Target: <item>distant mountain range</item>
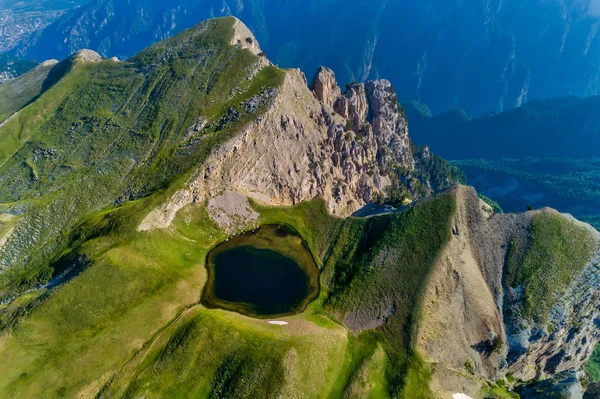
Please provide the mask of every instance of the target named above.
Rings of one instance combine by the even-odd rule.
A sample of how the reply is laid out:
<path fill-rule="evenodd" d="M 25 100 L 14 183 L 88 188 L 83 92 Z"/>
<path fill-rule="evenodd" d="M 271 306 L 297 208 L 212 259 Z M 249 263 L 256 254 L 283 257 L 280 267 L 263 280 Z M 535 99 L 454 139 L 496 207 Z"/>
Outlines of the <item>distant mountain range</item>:
<path fill-rule="evenodd" d="M 404 104 L 412 136 L 418 144 L 429 144 L 434 151 L 449 159 L 480 158 L 499 159 L 505 157 L 564 157 L 579 158 L 600 157 L 600 97 L 581 98 L 573 97 L 566 97 L 546 100 L 534 100 L 518 108 L 496 114 L 492 113 L 481 117 L 472 118 L 464 109 L 454 108 L 433 117 L 427 106 L 415 102 Z"/>
<path fill-rule="evenodd" d="M 0 54 L 0 84 L 4 83 L 17 77 L 21 75 L 30 70 L 38 64 L 36 61 L 22 60 L 6 54 Z"/>
<path fill-rule="evenodd" d="M 2 52 L 10 50 L 29 38 L 30 34 L 43 28 L 49 25 L 66 12 L 90 2 L 90 0 L 29 0 L 25 1 L 15 0 L 0 0 L 0 52 Z"/>
<path fill-rule="evenodd" d="M 472 115 L 480 115 L 491 110 L 501 111 L 519 106 L 531 99 L 573 95 L 586 97 L 600 94 L 600 37 L 596 34 L 599 24 L 597 8 L 587 0 L 427 0 L 417 1 L 381 0 L 329 0 L 300 2 L 288 0 L 129 0 L 94 0 L 89 5 L 74 9 L 14 49 L 16 55 L 41 61 L 52 58 L 61 59 L 83 48 L 90 48 L 106 56 L 128 57 L 149 45 L 170 36 L 209 17 L 233 14 L 246 22 L 262 44 L 271 60 L 283 67 L 299 67 L 311 74 L 320 65 L 331 66 L 341 82 L 363 81 L 381 77 L 389 78 L 397 89 L 401 101 L 418 100 L 429 105 L 434 114 L 459 105 Z"/>
<path fill-rule="evenodd" d="M 454 108 L 433 117 L 425 105 L 413 102 L 404 104 L 412 139 L 418 144 L 428 144 L 432 150 L 449 159 L 460 160 L 454 163 L 465 172 L 468 184 L 475 186 L 479 192 L 496 200 L 505 211 L 512 212 L 524 211 L 529 205 L 535 208 L 550 206 L 573 215 L 600 228 L 600 166 L 600 97 L 583 98 L 566 97 L 547 100 L 535 100 L 515 109 L 496 114 L 492 113 L 481 117 L 473 118 L 460 108 Z"/>

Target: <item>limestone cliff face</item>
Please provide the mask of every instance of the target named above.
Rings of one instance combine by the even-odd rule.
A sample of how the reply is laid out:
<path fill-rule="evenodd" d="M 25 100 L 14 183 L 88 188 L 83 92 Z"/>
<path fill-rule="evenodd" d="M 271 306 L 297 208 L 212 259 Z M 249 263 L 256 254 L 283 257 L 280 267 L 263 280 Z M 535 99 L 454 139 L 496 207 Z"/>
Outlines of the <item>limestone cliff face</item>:
<path fill-rule="evenodd" d="M 575 276 L 570 287 L 552 298 L 552 310 L 548 319 L 543 323 L 533 321 L 518 311 L 522 305 L 523 287 L 516 289 L 506 283 L 508 250 L 514 238 L 528 239 L 530 226 L 536 215 L 559 215 L 556 211 L 546 209 L 518 215 L 494 214 L 488 206 L 478 199 L 473 189 L 460 186 L 455 189 L 457 205 L 452 238 L 439 258 L 424 299 L 423 317 L 418 336 L 418 348 L 437 369 L 432 386 L 441 398 L 446 391 L 458 390 L 476 398 L 479 394 L 479 385 L 471 383 L 478 378 L 496 380 L 508 373 L 524 381 L 550 379 L 560 374 L 566 376 L 560 386 L 568 391 L 581 392 L 577 375 L 584 367 L 600 337 L 598 329 L 600 299 L 600 254 L 597 250 L 582 271 Z M 569 221 L 588 229 L 598 243 L 598 232 L 566 215 L 560 215 Z M 560 382 L 548 383 L 551 388 Z"/>
<path fill-rule="evenodd" d="M 283 85 L 274 91 L 272 104 L 266 113 L 259 117 L 239 134 L 219 148 L 198 170 L 185 189 L 177 193 L 167 204 L 151 213 L 139 228 L 143 230 L 167 226 L 180 208 L 193 201 L 203 201 L 219 197 L 225 192 L 233 191 L 271 205 L 291 205 L 320 196 L 324 198 L 331 214 L 346 217 L 376 199 L 388 197 L 392 188 L 403 193 L 410 200 L 419 197 L 413 185 L 420 183 L 425 187 L 430 187 L 430 183 L 416 177 L 415 164 L 408 135 L 407 121 L 389 82 L 384 80 L 350 86 L 343 95 L 336 82 L 333 71 L 321 67 L 313 80 L 311 91 L 303 74 L 297 70 L 287 70 Z"/>
<path fill-rule="evenodd" d="M 311 84 L 311 89 L 317 100 L 333 108 L 334 102 L 339 99 L 341 95 L 341 91 L 336 80 L 335 75 L 332 70 L 324 67 L 320 67 Z"/>

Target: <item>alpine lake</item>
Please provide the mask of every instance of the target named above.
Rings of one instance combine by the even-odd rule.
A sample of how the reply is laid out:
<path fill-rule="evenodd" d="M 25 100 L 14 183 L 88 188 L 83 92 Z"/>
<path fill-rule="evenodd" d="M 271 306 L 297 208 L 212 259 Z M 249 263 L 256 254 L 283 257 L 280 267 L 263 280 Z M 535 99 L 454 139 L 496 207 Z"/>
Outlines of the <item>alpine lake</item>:
<path fill-rule="evenodd" d="M 266 225 L 254 231 L 233 237 L 217 246 L 208 254 L 206 264 L 208 272 L 208 280 L 203 291 L 201 303 L 209 308 L 221 308 L 257 318 L 268 318 L 296 314 L 302 312 L 310 302 L 319 295 L 319 272 L 313 257 L 302 238 L 291 228 L 279 225 Z"/>

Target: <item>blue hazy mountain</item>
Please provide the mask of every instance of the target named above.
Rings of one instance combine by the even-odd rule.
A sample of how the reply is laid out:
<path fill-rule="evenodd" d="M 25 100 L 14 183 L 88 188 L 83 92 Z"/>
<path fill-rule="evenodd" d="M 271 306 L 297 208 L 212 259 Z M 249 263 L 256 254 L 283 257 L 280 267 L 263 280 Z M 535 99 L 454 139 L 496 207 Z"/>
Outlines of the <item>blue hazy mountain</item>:
<path fill-rule="evenodd" d="M 449 159 L 480 158 L 498 159 L 505 157 L 566 157 L 577 158 L 600 157 L 600 96 L 587 98 L 567 97 L 531 101 L 517 108 L 498 113 L 490 113 L 480 117 L 473 117 L 461 108 L 452 108 L 439 114 L 432 116 L 427 106 L 413 102 L 404 104 L 412 134 L 417 144 L 429 144 L 434 151 Z"/>
<path fill-rule="evenodd" d="M 384 77 L 392 81 L 402 101 L 415 100 L 428 104 L 435 114 L 458 105 L 474 115 L 514 108 L 532 99 L 574 95 L 586 97 L 599 94 L 600 66 L 599 8 L 594 0 L 425 0 L 416 1 L 396 0 L 326 0 L 314 1 L 268 0 L 137 0 L 95 0 L 91 4 L 71 11 L 15 50 L 20 56 L 41 61 L 51 58 L 61 59 L 82 48 L 91 48 L 106 56 L 128 57 L 149 45 L 170 36 L 207 18 L 232 14 L 243 20 L 252 29 L 271 60 L 284 67 L 300 67 L 310 76 L 320 64 L 332 67 L 342 83 Z"/>
<path fill-rule="evenodd" d="M 0 52 L 4 52 L 12 49 L 28 38 L 34 32 L 44 28 L 56 20 L 65 13 L 75 8 L 90 2 L 92 0 L 29 0 L 25 1 L 19 0 L 0 0 Z"/>

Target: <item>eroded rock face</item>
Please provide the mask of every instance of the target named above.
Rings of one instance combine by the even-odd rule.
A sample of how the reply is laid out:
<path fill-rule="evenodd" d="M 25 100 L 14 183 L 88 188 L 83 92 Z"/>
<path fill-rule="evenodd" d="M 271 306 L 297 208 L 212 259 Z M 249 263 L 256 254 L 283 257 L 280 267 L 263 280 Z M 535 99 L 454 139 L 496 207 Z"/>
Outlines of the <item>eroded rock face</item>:
<path fill-rule="evenodd" d="M 398 163 L 400 167 L 412 170 L 413 166 L 413 159 L 408 132 L 408 123 L 403 111 L 399 105 L 398 98 L 389 81 L 385 80 L 379 80 L 367 83 L 366 88 L 367 97 L 369 104 L 369 111 L 371 115 L 371 124 L 374 134 L 381 143 L 387 143 L 387 145 L 380 147 L 379 161 L 383 164 L 384 168 L 389 166 L 390 161 Z"/>
<path fill-rule="evenodd" d="M 328 106 L 333 107 L 334 102 L 341 96 L 341 91 L 337 83 L 334 72 L 330 68 L 320 67 L 311 84 L 311 89 L 317 99 Z"/>
<path fill-rule="evenodd" d="M 523 295 L 522 289 L 508 286 L 504 280 L 507 266 L 507 256 L 512 240 L 518 238 L 527 239 L 533 218 L 539 214 L 559 215 L 555 210 L 545 209 L 519 214 L 490 214 L 488 207 L 478 199 L 475 190 L 461 186 L 456 188 L 457 209 L 452 229 L 452 238 L 437 262 L 424 301 L 423 318 L 418 337 L 419 349 L 429 361 L 447 369 L 465 371 L 465 364 L 469 363 L 475 376 L 496 380 L 509 373 L 522 381 L 542 380 L 550 393 L 553 385 L 575 398 L 581 398 L 581 388 L 577 376 L 587 362 L 600 338 L 600 268 L 600 251 L 596 252 L 566 291 L 557 293 L 548 319 L 542 323 L 536 322 L 519 311 Z M 596 231 L 566 215 L 561 216 L 589 229 L 596 241 L 600 241 Z M 448 380 L 436 383 L 449 389 L 458 389 L 460 385 L 449 386 Z"/>
<path fill-rule="evenodd" d="M 560 372 L 572 370 L 582 370 L 600 338 L 600 311 L 598 313 L 600 289 L 600 254 L 596 254 L 566 293 L 557 299 L 547 323 L 543 324 L 532 322 L 508 310 L 518 309 L 518 301 L 520 297 L 518 290 L 509 290 L 505 295 L 505 320 L 507 335 L 508 350 L 507 359 L 510 369 L 515 376 L 528 380 L 534 378 L 548 378 Z"/>
<path fill-rule="evenodd" d="M 417 180 L 425 187 L 431 187 L 430 183 L 413 176 L 414 166 L 406 119 L 389 82 L 384 80 L 352 85 L 342 94 L 330 69 L 320 68 L 313 81 L 312 92 L 307 85 L 305 76 L 298 70 L 287 70 L 283 85 L 273 94 L 272 103 L 267 112 L 258 118 L 241 133 L 220 147 L 198 170 L 185 189 L 175 195 L 169 203 L 149 216 L 140 227 L 144 230 L 168 226 L 178 210 L 192 201 L 203 201 L 232 190 L 272 205 L 291 205 L 320 196 L 325 199 L 330 213 L 344 218 L 374 200 L 387 197 L 392 186 L 411 199 L 419 197 L 411 185 Z"/>
<path fill-rule="evenodd" d="M 349 86 L 343 95 L 336 100 L 333 107 L 336 112 L 351 123 L 350 128 L 355 132 L 360 132 L 367 121 L 367 115 L 369 110 L 369 106 L 364 84 L 355 84 Z"/>
<path fill-rule="evenodd" d="M 372 125 L 366 118 L 368 110 L 368 100 L 363 86 L 361 91 L 363 107 L 360 133 L 348 129 L 346 119 L 336 113 L 324 103 L 317 101 L 306 85 L 304 77 L 299 71 L 289 71 L 272 107 L 241 135 L 230 141 L 209 159 L 192 184 L 195 192 L 212 194 L 228 187 L 273 205 L 291 205 L 320 196 L 324 197 L 332 214 L 347 216 L 374 199 L 376 195 L 385 195 L 385 188 L 391 185 L 390 177 L 384 169 L 393 153 L 386 154 L 384 149 L 390 142 L 387 135 L 375 136 Z"/>
<path fill-rule="evenodd" d="M 584 398 L 583 393 L 583 389 L 577 374 L 573 371 L 565 371 L 557 374 L 548 379 L 535 384 L 518 388 L 518 392 L 521 398 L 526 399 L 580 399 Z"/>

